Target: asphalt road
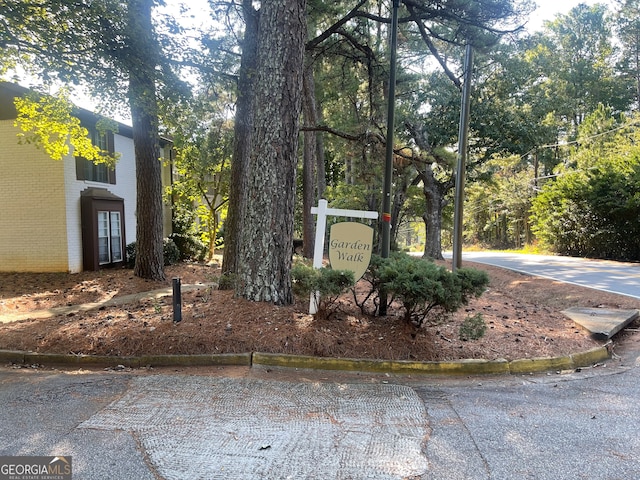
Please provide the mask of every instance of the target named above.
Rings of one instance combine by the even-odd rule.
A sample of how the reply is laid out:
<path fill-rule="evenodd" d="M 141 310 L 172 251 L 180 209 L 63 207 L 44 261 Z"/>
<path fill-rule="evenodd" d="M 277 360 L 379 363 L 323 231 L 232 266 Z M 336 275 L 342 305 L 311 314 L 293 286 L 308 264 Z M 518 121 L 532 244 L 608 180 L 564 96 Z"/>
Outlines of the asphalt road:
<path fill-rule="evenodd" d="M 633 355 L 625 360 L 577 372 L 536 375 L 459 378 L 400 377 L 380 375 L 250 369 L 245 367 L 199 370 L 197 376 L 186 372 L 66 372 L 0 368 L 0 455 L 72 455 L 75 480 L 157 479 L 342 479 L 346 480 L 427 479 L 621 479 L 640 478 L 640 411 L 636 406 L 640 391 L 640 371 Z"/>
<path fill-rule="evenodd" d="M 465 260 L 493 265 L 521 272 L 601 290 L 625 295 L 640 299 L 640 263 L 633 263 L 544 255 L 534 255 L 498 252 L 463 252 L 462 257 L 463 267 Z M 452 256 L 445 253 L 445 258 Z"/>

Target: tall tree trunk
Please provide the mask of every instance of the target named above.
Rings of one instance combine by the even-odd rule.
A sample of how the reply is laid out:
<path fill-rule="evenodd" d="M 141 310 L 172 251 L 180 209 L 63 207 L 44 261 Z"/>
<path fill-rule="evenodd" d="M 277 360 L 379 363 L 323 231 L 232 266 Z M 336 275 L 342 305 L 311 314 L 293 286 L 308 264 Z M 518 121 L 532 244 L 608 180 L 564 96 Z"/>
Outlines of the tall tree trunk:
<path fill-rule="evenodd" d="M 228 212 L 225 222 L 224 240 L 225 244 L 222 268 L 222 274 L 237 274 L 238 238 L 244 213 L 244 204 L 249 158 L 253 115 L 252 108 L 253 80 L 255 72 L 257 55 L 257 42 L 259 19 L 259 12 L 254 9 L 251 0 L 243 0 L 242 4 L 245 21 L 245 31 L 242 46 L 241 62 L 238 81 L 238 97 L 236 103 L 236 111 L 234 129 L 234 147 L 231 166 L 231 177 Z"/>
<path fill-rule="evenodd" d="M 405 168 L 405 165 L 396 165 L 394 170 L 396 179 L 395 182 L 391 207 L 391 243 L 392 249 L 398 249 L 398 241 L 399 227 L 402 221 L 403 211 L 406 202 L 408 189 L 410 185 L 416 185 L 419 181 L 419 176 L 415 176 L 412 182 L 409 177 L 413 169 Z"/>
<path fill-rule="evenodd" d="M 425 223 L 426 235 L 424 253 L 424 257 L 436 259 L 443 259 L 441 235 L 442 235 L 442 213 L 445 203 L 443 186 L 435 179 L 430 163 L 420 171 L 421 178 L 423 182 L 423 191 L 425 198 L 425 211 L 423 215 L 423 219 Z"/>
<path fill-rule="evenodd" d="M 293 302 L 290 273 L 292 252 L 298 139 L 303 79 L 303 61 L 306 32 L 306 0 L 272 0 L 262 3 L 261 8 L 253 102 L 253 121 L 246 190 L 243 198 L 245 214 L 239 234 L 236 294 L 249 300 L 288 304 Z"/>
<path fill-rule="evenodd" d="M 151 10 L 154 0 L 128 0 L 129 50 L 132 54 L 127 58 L 129 74 L 129 99 L 132 119 L 133 137 L 136 165 L 137 202 L 136 209 L 136 258 L 134 272 L 136 276 L 156 280 L 164 280 L 162 187 L 155 75 L 155 70 L 157 63 L 157 46 L 151 19 Z"/>
<path fill-rule="evenodd" d="M 447 203 L 446 196 L 447 192 L 453 188 L 456 180 L 452 177 L 442 181 L 437 179 L 434 174 L 431 163 L 422 163 L 414 165 L 423 184 L 423 192 L 425 199 L 425 210 L 423 217 L 426 229 L 424 256 L 428 258 L 443 259 L 442 250 L 442 212 Z M 439 158 L 428 140 L 428 135 L 425 126 L 419 126 L 406 122 L 405 125 L 411 133 L 412 137 L 420 149 L 428 153 L 440 164 L 446 164 L 446 160 Z"/>
<path fill-rule="evenodd" d="M 310 210 L 317 203 L 316 189 L 318 185 L 316 180 L 318 161 L 318 138 L 320 134 L 312 130 L 305 130 L 303 137 L 304 144 L 303 153 L 303 176 L 302 181 L 303 203 L 303 257 L 312 259 L 314 252 L 315 235 L 314 218 Z M 313 75 L 313 68 L 310 63 L 305 69 L 303 79 L 304 83 L 303 96 L 303 116 L 305 124 L 310 127 L 318 126 L 318 118 L 315 100 L 315 85 Z"/>

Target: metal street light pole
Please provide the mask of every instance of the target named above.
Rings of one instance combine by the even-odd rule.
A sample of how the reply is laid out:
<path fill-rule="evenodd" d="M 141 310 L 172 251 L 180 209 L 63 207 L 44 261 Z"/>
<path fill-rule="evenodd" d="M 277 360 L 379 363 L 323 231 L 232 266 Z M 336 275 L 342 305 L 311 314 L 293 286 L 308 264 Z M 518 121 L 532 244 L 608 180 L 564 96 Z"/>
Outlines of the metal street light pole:
<path fill-rule="evenodd" d="M 456 269 L 461 268 L 463 221 L 463 212 L 464 192 L 466 172 L 466 164 L 468 145 L 470 106 L 471 83 L 473 60 L 473 51 L 471 45 L 467 44 L 465 53 L 464 70 L 464 80 L 459 128 L 458 160 L 457 165 L 455 196 L 454 227 L 452 263 L 452 269 L 455 273 Z"/>
<path fill-rule="evenodd" d="M 396 75 L 397 48 L 398 11 L 400 0 L 393 0 L 391 26 L 390 53 L 390 68 L 388 92 L 388 102 L 387 125 L 385 168 L 383 186 L 382 225 L 381 240 L 381 258 L 388 258 L 390 253 L 391 223 L 391 191 L 392 185 L 393 163 L 394 130 L 395 122 L 395 97 Z M 386 303 L 387 297 L 386 292 L 381 291 L 380 296 L 379 315 L 383 316 L 386 315 L 387 307 Z"/>

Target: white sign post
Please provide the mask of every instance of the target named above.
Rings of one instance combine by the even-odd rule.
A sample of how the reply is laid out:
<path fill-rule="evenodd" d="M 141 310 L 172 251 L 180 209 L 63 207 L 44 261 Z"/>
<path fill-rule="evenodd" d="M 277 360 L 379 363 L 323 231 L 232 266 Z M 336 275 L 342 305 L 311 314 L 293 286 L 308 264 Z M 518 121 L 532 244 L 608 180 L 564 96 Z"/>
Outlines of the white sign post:
<path fill-rule="evenodd" d="M 366 211 L 343 209 L 336 209 L 328 208 L 328 202 L 324 199 L 320 199 L 317 207 L 311 207 L 311 213 L 317 215 L 317 219 L 315 241 L 314 250 L 313 267 L 318 269 L 322 267 L 326 226 L 326 219 L 327 215 L 344 217 L 378 219 L 378 212 L 372 211 Z M 309 313 L 314 315 L 317 311 L 319 300 L 319 292 L 312 292 L 310 296 Z"/>

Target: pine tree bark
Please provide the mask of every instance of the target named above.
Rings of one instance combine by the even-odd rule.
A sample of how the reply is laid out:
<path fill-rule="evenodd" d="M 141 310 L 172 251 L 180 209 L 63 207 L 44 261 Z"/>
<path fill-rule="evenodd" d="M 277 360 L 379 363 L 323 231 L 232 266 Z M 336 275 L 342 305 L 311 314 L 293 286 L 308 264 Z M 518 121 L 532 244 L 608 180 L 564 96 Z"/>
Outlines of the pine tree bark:
<path fill-rule="evenodd" d="M 231 165 L 231 177 L 228 212 L 225 222 L 225 243 L 222 270 L 223 275 L 236 274 L 238 253 L 239 233 L 242 229 L 241 225 L 245 215 L 243 202 L 245 197 L 252 129 L 253 123 L 252 96 L 257 57 L 257 39 L 259 20 L 259 12 L 254 9 L 251 0 L 243 0 L 242 4 L 245 23 L 245 31 L 242 46 L 241 62 L 238 81 L 238 94 L 234 127 L 234 147 Z"/>
<path fill-rule="evenodd" d="M 249 300 L 272 302 L 276 304 L 290 304 L 293 300 L 290 275 L 292 251 L 299 123 L 301 108 L 304 45 L 306 38 L 305 0 L 270 0 L 261 4 L 257 50 L 259 54 L 256 63 L 253 104 L 253 125 L 245 194 L 243 198 L 245 212 L 238 238 L 237 279 L 236 294 Z"/>
<path fill-rule="evenodd" d="M 304 144 L 303 153 L 303 176 L 302 180 L 303 210 L 302 216 L 303 220 L 303 256 L 306 258 L 312 258 L 314 253 L 314 248 L 315 238 L 314 217 L 311 213 L 311 209 L 317 201 L 316 192 L 316 169 L 318 161 L 317 157 L 318 153 L 317 142 L 318 133 L 312 130 L 308 130 L 304 132 L 303 139 Z M 318 124 L 317 112 L 315 102 L 315 85 L 313 77 L 313 70 L 312 66 L 308 66 L 305 70 L 303 79 L 304 83 L 303 96 L 303 117 L 306 125 L 312 127 Z"/>
<path fill-rule="evenodd" d="M 164 280 L 162 187 L 155 75 L 155 69 L 158 63 L 156 54 L 157 48 L 151 17 L 152 0 L 128 0 L 128 55 L 126 59 L 129 75 L 129 89 L 128 94 L 132 118 L 133 138 L 136 163 L 137 204 L 136 209 L 136 258 L 134 274 L 140 277 L 155 280 Z"/>

